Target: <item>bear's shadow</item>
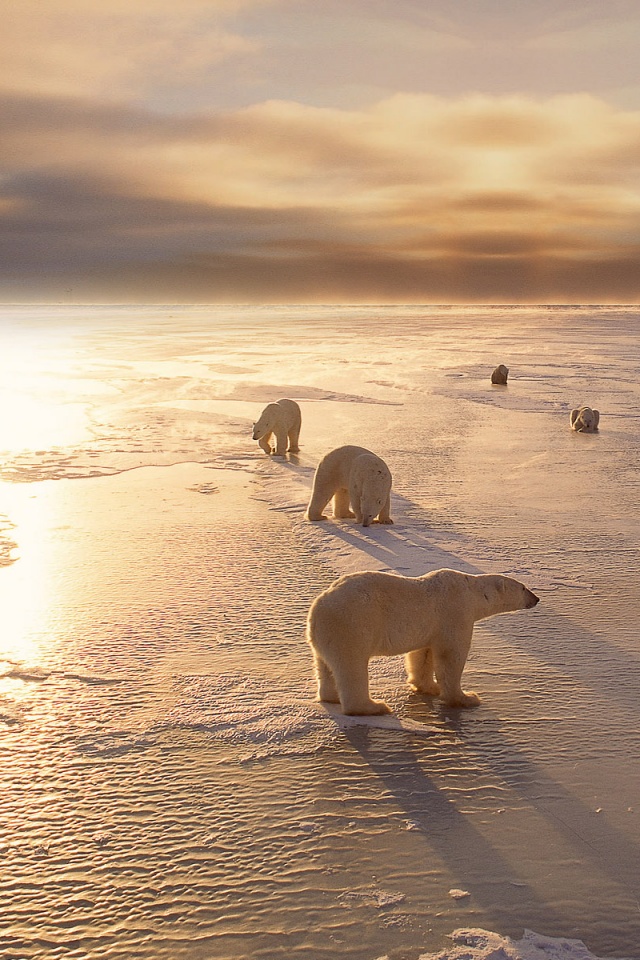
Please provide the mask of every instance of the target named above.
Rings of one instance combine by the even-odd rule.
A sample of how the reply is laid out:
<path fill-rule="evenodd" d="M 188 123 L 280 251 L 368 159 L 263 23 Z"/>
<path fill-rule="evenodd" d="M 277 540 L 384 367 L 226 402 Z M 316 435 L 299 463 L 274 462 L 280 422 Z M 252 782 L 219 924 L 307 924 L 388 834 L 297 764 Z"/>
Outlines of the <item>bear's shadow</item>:
<path fill-rule="evenodd" d="M 379 731 L 357 726 L 345 729 L 345 737 L 379 779 L 403 813 L 410 819 L 410 828 L 422 832 L 427 843 L 447 867 L 454 883 L 470 891 L 473 906 L 479 905 L 485 922 L 490 922 L 493 929 L 514 931 L 526 927 L 539 930 L 542 924 L 547 935 L 566 936 L 568 929 L 581 930 L 585 910 L 597 921 L 607 919 L 607 896 L 603 895 L 598 907 L 567 898 L 562 904 L 544 900 L 532 884 L 530 864 L 521 872 L 518 859 L 507 859 L 476 826 L 463 807 L 473 802 L 474 784 L 470 795 L 456 791 L 449 795 L 438 783 L 443 777 L 442 760 L 441 751 L 445 749 L 452 764 L 470 766 L 469 752 L 478 752 L 471 760 L 481 761 L 495 779 L 499 776 L 517 796 L 550 824 L 546 844 L 552 848 L 554 832 L 559 831 L 576 858 L 569 869 L 580 870 L 590 860 L 595 878 L 603 871 L 633 898 L 640 882 L 640 849 L 637 843 L 613 827 L 523 754 L 515 744 L 485 753 L 477 742 L 471 743 L 463 720 L 449 715 L 449 725 L 457 736 L 445 745 L 440 742 L 429 751 L 409 740 L 410 734 L 397 731 Z M 640 942 L 640 913 L 624 927 L 629 943 Z M 553 863 L 538 853 L 540 871 L 553 871 Z M 528 836 L 522 836 L 521 860 L 526 861 Z M 459 919 L 463 923 L 469 914 L 465 909 Z M 536 843 L 539 849 L 544 838 L 538 837 Z"/>
<path fill-rule="evenodd" d="M 408 734 L 386 731 L 384 739 L 365 726 L 345 729 L 345 737 L 383 784 L 385 790 L 409 821 L 409 826 L 423 835 L 427 844 L 441 860 L 452 879 L 453 884 L 470 891 L 473 906 L 479 906 L 494 930 L 512 927 L 514 923 L 535 926 L 541 915 L 552 918 L 560 926 L 561 915 L 539 897 L 513 863 L 507 862 L 491 842 L 475 826 L 471 817 L 465 814 L 437 783 L 436 771 L 431 775 L 419 749 L 408 743 Z"/>

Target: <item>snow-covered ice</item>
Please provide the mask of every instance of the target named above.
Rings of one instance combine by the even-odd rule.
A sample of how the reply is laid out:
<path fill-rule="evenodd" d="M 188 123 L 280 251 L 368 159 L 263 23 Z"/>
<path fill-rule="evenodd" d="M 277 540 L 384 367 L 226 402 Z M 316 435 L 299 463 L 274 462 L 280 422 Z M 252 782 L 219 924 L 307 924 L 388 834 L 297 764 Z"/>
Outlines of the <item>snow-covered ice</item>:
<path fill-rule="evenodd" d="M 3 957 L 177 960 L 329 959 L 574 960 L 617 957 L 640 960 L 640 682 L 637 602 L 640 584 L 640 351 L 635 308 L 211 307 L 2 307 L 3 374 L 0 383 L 0 691 L 2 907 L 0 953 Z M 479 709 L 460 713 L 409 692 L 399 659 L 372 664 L 372 689 L 395 708 L 392 717 L 351 718 L 315 701 L 312 663 L 302 633 L 312 597 L 345 571 L 375 569 L 415 575 L 443 566 L 515 575 L 542 597 L 536 610 L 478 624 L 464 682 L 483 696 Z M 392 527 L 359 527 L 347 520 L 311 524 L 303 520 L 315 466 L 329 448 L 359 443 L 382 455 L 393 472 Z M 251 439 L 251 426 L 265 403 L 285 395 L 301 403 L 301 454 L 272 460 Z M 584 403 L 601 410 L 599 434 L 575 434 L 568 411 Z M 491 386 L 491 372 L 499 362 L 510 367 L 508 386 Z"/>

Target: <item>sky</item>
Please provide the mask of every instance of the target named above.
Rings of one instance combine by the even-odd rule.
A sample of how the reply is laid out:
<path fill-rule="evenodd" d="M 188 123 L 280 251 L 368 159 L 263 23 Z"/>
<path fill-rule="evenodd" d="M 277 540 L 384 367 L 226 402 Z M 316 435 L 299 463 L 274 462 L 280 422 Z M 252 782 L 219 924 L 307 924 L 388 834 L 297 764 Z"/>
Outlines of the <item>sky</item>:
<path fill-rule="evenodd" d="M 30 302 L 153 302 L 640 303 L 640 6 L 636 0 L 99 0 L 3 0 L 0 14 L 0 300 Z"/>

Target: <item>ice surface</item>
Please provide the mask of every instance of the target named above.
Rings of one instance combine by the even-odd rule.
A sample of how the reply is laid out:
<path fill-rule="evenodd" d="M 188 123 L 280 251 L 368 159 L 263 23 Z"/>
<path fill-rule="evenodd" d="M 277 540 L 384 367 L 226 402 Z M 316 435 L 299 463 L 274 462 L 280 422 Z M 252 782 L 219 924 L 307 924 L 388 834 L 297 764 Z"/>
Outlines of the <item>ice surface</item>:
<path fill-rule="evenodd" d="M 640 367 L 636 310 L 625 308 L 123 308 L 5 308 L 1 322 L 5 401 L 12 411 L 0 428 L 0 711 L 3 895 L 2 956 L 238 960 L 266 957 L 416 960 L 420 956 L 522 960 L 640 957 L 640 742 L 638 642 Z M 408 691 L 400 659 L 372 663 L 371 688 L 395 708 L 390 717 L 348 718 L 317 702 L 303 625 L 310 602 L 337 574 L 373 568 L 414 575 L 443 566 L 516 575 L 542 597 L 538 608 L 478 625 L 464 681 L 484 700 L 475 712 L 450 711 Z M 304 522 L 315 466 L 327 449 L 343 443 L 361 443 L 382 455 L 393 471 L 392 527 L 358 528 L 353 521 Z M 268 459 L 250 437 L 263 403 L 287 394 L 297 396 L 304 412 L 300 455 Z M 601 409 L 600 434 L 576 435 L 568 428 L 568 410 L 583 402 Z M 489 374 L 499 361 L 510 367 L 508 387 L 492 387 Z"/>
<path fill-rule="evenodd" d="M 452 932 L 451 938 L 455 946 L 435 953 L 421 954 L 418 960 L 568 960 L 597 960 L 581 941 L 574 939 L 544 937 L 527 930 L 521 940 L 515 941 L 484 930 L 476 929 L 462 929 Z"/>

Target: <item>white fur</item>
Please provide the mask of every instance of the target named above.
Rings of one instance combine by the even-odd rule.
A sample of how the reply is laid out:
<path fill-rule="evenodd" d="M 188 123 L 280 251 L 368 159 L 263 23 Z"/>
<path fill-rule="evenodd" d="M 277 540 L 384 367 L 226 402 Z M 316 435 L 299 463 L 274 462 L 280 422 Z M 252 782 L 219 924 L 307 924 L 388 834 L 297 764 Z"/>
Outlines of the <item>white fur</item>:
<path fill-rule="evenodd" d="M 269 404 L 265 407 L 259 419 L 253 426 L 253 439 L 259 441 L 259 446 L 268 454 L 273 453 L 277 456 L 284 456 L 287 451 L 287 442 L 289 452 L 294 453 L 299 451 L 298 443 L 301 424 L 301 413 L 299 405 L 293 400 L 284 398 Z M 272 450 L 271 441 L 272 434 L 275 434 L 276 442 L 275 450 Z"/>
<path fill-rule="evenodd" d="M 333 517 L 338 518 L 355 517 L 358 523 L 367 526 L 373 522 L 388 524 L 394 523 L 390 517 L 390 496 L 392 477 L 388 467 L 382 459 L 366 449 L 358 446 L 346 445 L 332 451 L 320 461 L 315 474 L 312 495 L 307 512 L 307 519 L 314 521 L 326 519 L 322 512 L 327 503 L 333 498 Z"/>
<path fill-rule="evenodd" d="M 585 432 L 590 433 L 597 432 L 600 416 L 599 411 L 583 405 L 582 407 L 573 409 L 570 414 L 570 423 L 573 430 L 577 432 Z"/>
<path fill-rule="evenodd" d="M 381 714 L 391 712 L 386 704 L 369 698 L 368 664 L 371 657 L 404 655 L 409 684 L 416 691 L 439 697 L 450 707 L 471 707 L 481 702 L 476 694 L 462 691 L 461 678 L 470 648 L 474 622 L 498 614 L 535 606 L 539 599 L 521 583 L 511 578 L 497 575 L 471 575 L 448 569 L 443 569 L 415 578 L 377 572 L 356 573 L 340 578 L 316 598 L 310 609 L 307 622 L 307 640 L 314 654 L 319 700 L 340 703 L 344 714 Z"/>

